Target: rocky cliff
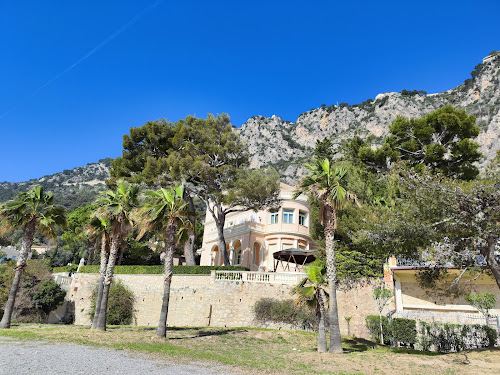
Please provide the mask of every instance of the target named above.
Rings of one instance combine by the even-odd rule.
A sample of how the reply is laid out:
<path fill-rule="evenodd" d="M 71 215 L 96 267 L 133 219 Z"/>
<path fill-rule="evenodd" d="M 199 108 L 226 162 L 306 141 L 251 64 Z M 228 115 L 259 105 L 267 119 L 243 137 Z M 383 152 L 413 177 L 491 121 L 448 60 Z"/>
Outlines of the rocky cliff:
<path fill-rule="evenodd" d="M 292 184 L 303 171 L 301 165 L 314 148 L 316 140 L 330 137 L 337 143 L 356 134 L 363 136 L 374 135 L 379 142 L 389 133 L 389 126 L 398 115 L 409 117 L 420 117 L 447 104 L 464 109 L 470 114 L 474 114 L 481 131 L 477 141 L 481 144 L 480 150 L 485 156 L 482 166 L 500 150 L 500 52 L 493 52 L 474 68 L 471 79 L 466 80 L 462 85 L 444 92 L 429 95 L 424 92 L 410 91 L 383 93 L 376 96 L 375 100 L 370 99 L 360 104 L 350 105 L 346 103 L 311 110 L 300 114 L 295 122 L 284 121 L 278 115 L 268 118 L 261 116 L 253 117 L 240 127 L 240 135 L 248 144 L 252 155 L 251 160 L 252 167 L 273 166 L 283 174 L 286 181 Z"/>
<path fill-rule="evenodd" d="M 112 159 L 103 159 L 96 163 L 90 163 L 85 166 L 63 171 L 52 175 L 47 175 L 38 179 L 34 179 L 24 182 L 10 183 L 12 182 L 0 182 L 0 202 L 11 199 L 16 195 L 27 190 L 33 185 L 37 184 L 41 185 L 48 191 L 52 191 L 57 199 L 57 204 L 61 205 L 70 210 L 83 205 L 89 204 L 94 200 L 98 193 L 106 188 L 104 182 L 109 176 L 109 170 Z"/>
<path fill-rule="evenodd" d="M 420 117 L 447 104 L 464 109 L 470 114 L 475 114 L 481 132 L 478 138 L 484 158 L 483 165 L 492 158 L 500 148 L 500 52 L 493 52 L 476 66 L 469 79 L 459 86 L 441 93 L 428 94 L 424 92 L 410 91 L 383 93 L 360 104 L 350 105 L 346 103 L 314 109 L 299 115 L 295 122 L 285 121 L 279 116 L 266 117 L 260 116 L 251 117 L 239 130 L 240 135 L 249 145 L 252 167 L 273 166 L 281 173 L 284 181 L 293 184 L 304 172 L 302 165 L 310 155 L 315 145 L 316 140 L 330 137 L 337 143 L 356 134 L 363 136 L 373 135 L 380 144 L 389 131 L 389 125 L 399 115 L 407 117 Z M 59 203 L 70 209 L 92 202 L 99 191 L 105 189 L 104 180 L 109 177 L 109 169 L 112 159 L 104 159 L 96 163 L 25 182 L 16 183 L 0 182 L 0 202 L 10 199 L 20 192 L 25 191 L 33 184 L 42 184 L 45 188 L 54 192 L 59 199 Z"/>

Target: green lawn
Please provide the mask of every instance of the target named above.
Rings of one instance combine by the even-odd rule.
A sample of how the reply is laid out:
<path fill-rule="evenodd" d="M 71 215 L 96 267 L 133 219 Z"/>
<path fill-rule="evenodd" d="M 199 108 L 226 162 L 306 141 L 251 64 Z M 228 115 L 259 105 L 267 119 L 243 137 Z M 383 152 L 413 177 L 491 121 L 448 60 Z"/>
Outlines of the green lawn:
<path fill-rule="evenodd" d="M 170 328 L 167 340 L 156 339 L 153 327 L 110 327 L 107 332 L 93 331 L 86 327 L 72 326 L 23 324 L 14 326 L 9 330 L 0 330 L 0 336 L 13 337 L 22 340 L 39 340 L 76 343 L 146 353 L 156 358 L 177 362 L 185 362 L 196 360 L 228 365 L 241 370 L 245 373 L 292 374 L 467 374 L 500 374 L 500 350 L 479 350 L 466 354 L 449 354 L 425 353 L 400 349 L 381 347 L 368 340 L 353 338 L 343 338 L 343 345 L 346 353 L 342 355 L 316 354 L 316 334 L 310 332 L 294 331 L 284 331 L 246 328 Z"/>

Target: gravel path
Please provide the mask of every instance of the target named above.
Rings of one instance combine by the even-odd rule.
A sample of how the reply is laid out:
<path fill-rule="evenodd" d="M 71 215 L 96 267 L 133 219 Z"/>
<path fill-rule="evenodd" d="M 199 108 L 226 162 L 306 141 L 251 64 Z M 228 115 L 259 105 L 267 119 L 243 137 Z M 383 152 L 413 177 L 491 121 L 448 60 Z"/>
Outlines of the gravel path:
<path fill-rule="evenodd" d="M 11 338 L 0 337 L 0 375 L 29 375 L 33 374 L 54 375 L 101 374 L 154 375 L 158 374 L 193 375 L 228 375 L 237 373 L 226 367 L 210 364 L 196 363 L 188 365 L 171 363 L 165 361 L 150 359 L 140 354 L 69 344 L 58 344 L 42 342 L 21 342 Z"/>

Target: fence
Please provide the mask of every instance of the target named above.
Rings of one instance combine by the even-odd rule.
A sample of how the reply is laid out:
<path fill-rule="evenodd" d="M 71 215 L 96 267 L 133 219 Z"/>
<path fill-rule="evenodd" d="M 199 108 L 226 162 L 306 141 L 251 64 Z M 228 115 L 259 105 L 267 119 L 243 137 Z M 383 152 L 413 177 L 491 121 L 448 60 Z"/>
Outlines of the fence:
<path fill-rule="evenodd" d="M 498 315 L 490 315 L 488 322 L 482 314 L 457 313 L 449 312 L 440 312 L 416 310 L 407 310 L 407 311 L 395 313 L 394 317 L 412 319 L 427 322 L 434 322 L 451 323 L 465 325 L 475 325 L 473 324 L 487 325 L 497 330 L 500 335 L 500 320 Z"/>
<path fill-rule="evenodd" d="M 305 273 L 282 273 L 239 271 L 213 271 L 215 275 L 215 281 L 243 282 L 275 284 L 296 285 L 305 277 Z"/>

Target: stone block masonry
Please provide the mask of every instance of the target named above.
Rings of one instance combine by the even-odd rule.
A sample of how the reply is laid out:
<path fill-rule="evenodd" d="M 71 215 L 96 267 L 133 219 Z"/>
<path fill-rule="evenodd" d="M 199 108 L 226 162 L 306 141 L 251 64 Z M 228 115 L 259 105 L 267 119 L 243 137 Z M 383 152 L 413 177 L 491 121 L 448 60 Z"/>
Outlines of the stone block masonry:
<path fill-rule="evenodd" d="M 168 317 L 168 326 L 180 326 L 253 327 L 288 328 L 282 324 L 263 324 L 254 319 L 253 309 L 254 303 L 263 298 L 274 298 L 282 300 L 295 298 L 290 295 L 291 285 L 216 280 L 214 272 L 212 275 L 173 275 Z M 142 326 L 157 326 L 163 295 L 163 275 L 142 275 L 120 274 L 114 276 L 116 280 L 120 280 L 133 291 L 135 298 L 136 319 L 135 324 Z M 347 334 L 347 323 L 343 317 L 351 316 L 351 335 L 368 338 L 368 332 L 365 326 L 365 316 L 373 314 L 378 314 L 372 296 L 373 283 L 368 282 L 346 291 L 339 290 L 337 294 L 338 300 L 340 325 L 342 334 Z M 82 274 L 78 273 L 74 275 L 69 298 L 75 303 L 75 325 L 90 325 L 89 311 L 91 293 L 98 280 L 99 274 Z"/>

